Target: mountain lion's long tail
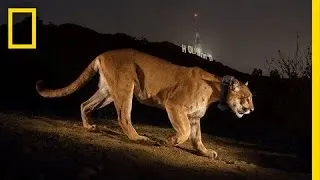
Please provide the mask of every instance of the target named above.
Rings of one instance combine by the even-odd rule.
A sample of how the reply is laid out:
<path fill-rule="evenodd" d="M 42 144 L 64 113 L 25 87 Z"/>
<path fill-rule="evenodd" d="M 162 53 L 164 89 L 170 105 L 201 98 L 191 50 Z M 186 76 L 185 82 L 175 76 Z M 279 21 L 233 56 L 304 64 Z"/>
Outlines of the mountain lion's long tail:
<path fill-rule="evenodd" d="M 57 97 L 61 97 L 69 95 L 73 93 L 79 89 L 91 80 L 97 72 L 97 70 L 99 69 L 95 68 L 95 64 L 96 60 L 93 60 L 89 65 L 76 80 L 67 86 L 62 88 L 56 89 L 47 89 L 43 87 L 42 88 L 43 81 L 41 80 L 37 81 L 36 85 L 36 89 L 39 94 L 44 97 L 51 98 Z"/>

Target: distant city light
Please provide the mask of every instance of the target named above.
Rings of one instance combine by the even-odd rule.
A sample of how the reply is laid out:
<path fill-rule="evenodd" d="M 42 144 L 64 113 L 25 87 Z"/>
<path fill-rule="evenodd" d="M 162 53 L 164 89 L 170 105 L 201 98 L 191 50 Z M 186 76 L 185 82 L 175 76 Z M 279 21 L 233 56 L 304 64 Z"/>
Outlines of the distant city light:
<path fill-rule="evenodd" d="M 211 61 L 213 61 L 213 58 L 211 54 L 207 53 L 203 53 L 201 48 L 194 47 L 189 45 L 182 44 L 181 46 L 182 48 L 182 52 L 192 54 L 194 54 L 204 59 Z"/>

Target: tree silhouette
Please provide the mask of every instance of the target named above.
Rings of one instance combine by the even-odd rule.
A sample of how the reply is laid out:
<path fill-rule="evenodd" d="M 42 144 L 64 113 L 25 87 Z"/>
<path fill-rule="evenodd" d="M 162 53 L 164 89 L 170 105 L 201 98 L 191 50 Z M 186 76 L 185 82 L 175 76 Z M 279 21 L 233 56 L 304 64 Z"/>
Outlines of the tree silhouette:
<path fill-rule="evenodd" d="M 272 70 L 270 72 L 270 77 L 273 78 L 277 78 L 277 79 L 281 78 L 281 76 L 278 70 L 276 69 Z"/>
<path fill-rule="evenodd" d="M 301 51 L 299 44 L 299 37 L 300 39 L 299 33 L 297 33 L 296 40 L 296 47 L 295 51 L 293 55 L 284 55 L 284 53 L 280 50 L 278 50 L 278 57 L 276 58 L 273 57 L 269 59 L 266 59 L 267 67 L 271 74 L 271 71 L 277 70 L 280 75 L 280 76 L 290 78 L 288 79 L 305 78 L 310 79 L 311 77 L 311 53 L 311 47 L 307 46 L 306 50 Z"/>
<path fill-rule="evenodd" d="M 257 68 L 254 68 L 253 72 L 252 73 L 253 76 L 262 76 L 262 70 Z"/>

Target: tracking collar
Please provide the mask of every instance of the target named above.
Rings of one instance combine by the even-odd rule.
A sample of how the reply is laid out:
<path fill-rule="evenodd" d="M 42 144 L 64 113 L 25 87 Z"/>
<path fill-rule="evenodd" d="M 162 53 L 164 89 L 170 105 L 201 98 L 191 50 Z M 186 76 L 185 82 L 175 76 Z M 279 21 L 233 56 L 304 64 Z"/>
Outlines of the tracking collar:
<path fill-rule="evenodd" d="M 223 76 L 220 86 L 220 101 L 218 105 L 218 108 L 223 111 L 227 110 L 228 108 L 229 110 L 229 107 L 227 103 L 226 104 L 226 100 L 228 93 L 230 84 L 235 78 L 233 76 L 225 75 L 227 76 Z"/>

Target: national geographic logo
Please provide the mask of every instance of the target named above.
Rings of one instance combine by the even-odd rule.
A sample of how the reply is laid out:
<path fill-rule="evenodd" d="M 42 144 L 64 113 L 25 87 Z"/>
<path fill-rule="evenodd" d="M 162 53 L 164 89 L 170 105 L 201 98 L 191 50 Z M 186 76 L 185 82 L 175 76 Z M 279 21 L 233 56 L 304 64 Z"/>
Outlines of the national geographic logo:
<path fill-rule="evenodd" d="M 37 23 L 36 14 L 36 8 L 8 8 L 8 49 L 36 49 L 36 21 Z M 32 18 L 32 32 L 31 34 L 32 38 L 31 44 L 13 44 L 13 15 L 18 13 L 24 13 L 31 14 Z"/>

